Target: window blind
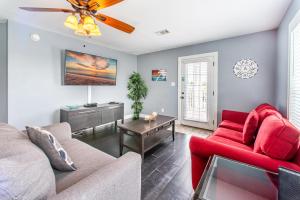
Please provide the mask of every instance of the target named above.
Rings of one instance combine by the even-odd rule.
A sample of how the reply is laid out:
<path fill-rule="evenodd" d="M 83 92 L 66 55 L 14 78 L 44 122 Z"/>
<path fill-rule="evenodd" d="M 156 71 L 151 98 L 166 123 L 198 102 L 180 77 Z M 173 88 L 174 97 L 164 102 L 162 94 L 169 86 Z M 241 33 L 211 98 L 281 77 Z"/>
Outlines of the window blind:
<path fill-rule="evenodd" d="M 300 128 L 300 24 L 299 24 L 292 30 L 291 35 L 291 52 L 289 80 L 290 80 L 289 95 L 289 120 L 298 128 Z"/>

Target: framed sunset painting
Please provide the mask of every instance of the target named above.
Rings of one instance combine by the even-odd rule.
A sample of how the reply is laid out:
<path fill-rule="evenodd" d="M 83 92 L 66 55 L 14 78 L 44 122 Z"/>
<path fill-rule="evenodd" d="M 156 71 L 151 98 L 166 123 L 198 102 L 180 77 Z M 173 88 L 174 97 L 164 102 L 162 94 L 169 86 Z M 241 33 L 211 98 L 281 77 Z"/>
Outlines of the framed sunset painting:
<path fill-rule="evenodd" d="M 167 71 L 162 69 L 160 70 L 152 70 L 152 81 L 167 81 Z"/>
<path fill-rule="evenodd" d="M 64 85 L 116 85 L 117 69 L 117 60 L 115 59 L 107 58 L 99 56 L 67 50 L 65 52 L 65 60 L 64 77 L 63 81 Z"/>

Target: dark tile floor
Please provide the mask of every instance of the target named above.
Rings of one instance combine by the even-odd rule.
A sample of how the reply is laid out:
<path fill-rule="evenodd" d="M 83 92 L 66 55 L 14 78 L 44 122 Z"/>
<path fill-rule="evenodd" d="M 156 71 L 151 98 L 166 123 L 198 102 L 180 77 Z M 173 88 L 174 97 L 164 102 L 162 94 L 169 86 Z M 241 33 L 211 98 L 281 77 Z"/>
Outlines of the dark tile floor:
<path fill-rule="evenodd" d="M 192 198 L 193 192 L 191 181 L 190 158 L 188 146 L 188 143 L 190 136 L 182 133 L 176 133 L 175 143 L 170 137 L 163 143 L 146 153 L 142 168 L 142 200 L 187 200 Z M 111 125 L 97 128 L 96 134 L 89 133 L 77 138 L 113 156 L 119 157 L 119 146 L 118 129 Z"/>

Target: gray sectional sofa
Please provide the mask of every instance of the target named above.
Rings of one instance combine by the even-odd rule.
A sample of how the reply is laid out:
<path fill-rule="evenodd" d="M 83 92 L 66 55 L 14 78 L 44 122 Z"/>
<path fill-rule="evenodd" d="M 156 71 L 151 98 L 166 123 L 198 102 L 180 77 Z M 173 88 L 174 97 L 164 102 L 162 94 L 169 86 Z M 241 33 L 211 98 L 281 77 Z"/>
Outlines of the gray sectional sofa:
<path fill-rule="evenodd" d="M 39 199 L 62 200 L 94 200 L 140 200 L 141 194 L 141 159 L 140 155 L 130 152 L 117 159 L 109 155 L 75 139 L 72 139 L 70 126 L 66 123 L 57 124 L 45 127 L 43 127 L 54 135 L 71 157 L 78 169 L 72 172 L 63 172 L 55 170 L 51 167 L 49 160 L 42 150 L 41 150 L 30 141 L 26 134 L 4 123 L 0 123 L 0 199 L 19 199 L 26 200 Z"/>

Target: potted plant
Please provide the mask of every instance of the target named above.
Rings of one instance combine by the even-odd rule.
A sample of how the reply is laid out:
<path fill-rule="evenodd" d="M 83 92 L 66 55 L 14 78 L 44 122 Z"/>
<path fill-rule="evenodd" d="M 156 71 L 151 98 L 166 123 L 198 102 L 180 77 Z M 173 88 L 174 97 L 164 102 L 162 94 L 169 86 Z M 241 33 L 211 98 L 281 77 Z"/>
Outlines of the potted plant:
<path fill-rule="evenodd" d="M 132 100 L 133 102 L 132 106 L 130 107 L 132 108 L 134 113 L 133 115 L 133 119 L 135 120 L 139 119 L 139 116 L 141 112 L 143 109 L 143 103 L 141 100 L 146 98 L 148 91 L 148 89 L 144 81 L 139 73 L 135 72 L 129 77 L 128 86 L 127 85 L 128 90 L 128 98 Z"/>

